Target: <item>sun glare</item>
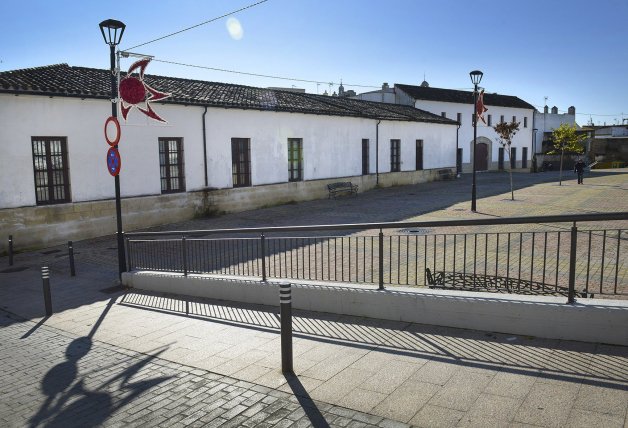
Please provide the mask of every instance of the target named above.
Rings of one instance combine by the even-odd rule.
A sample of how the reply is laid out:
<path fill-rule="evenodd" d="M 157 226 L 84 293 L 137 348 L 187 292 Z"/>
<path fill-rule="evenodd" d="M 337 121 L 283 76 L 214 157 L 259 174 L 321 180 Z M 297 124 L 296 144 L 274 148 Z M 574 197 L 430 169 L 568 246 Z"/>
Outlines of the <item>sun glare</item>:
<path fill-rule="evenodd" d="M 231 38 L 235 40 L 240 40 L 243 36 L 243 29 L 238 19 L 231 17 L 226 21 L 226 26 L 228 31 Z"/>

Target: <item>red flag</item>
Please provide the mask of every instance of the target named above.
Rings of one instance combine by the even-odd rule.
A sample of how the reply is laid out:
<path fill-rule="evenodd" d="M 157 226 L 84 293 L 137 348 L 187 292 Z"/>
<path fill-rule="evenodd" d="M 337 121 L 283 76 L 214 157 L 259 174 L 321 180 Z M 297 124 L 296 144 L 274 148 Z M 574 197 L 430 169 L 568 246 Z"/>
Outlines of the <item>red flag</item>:
<path fill-rule="evenodd" d="M 484 92 L 483 88 L 479 93 L 476 104 L 477 115 L 477 119 L 481 120 L 485 125 L 486 123 L 483 116 L 484 112 L 488 111 L 488 108 L 485 107 L 483 99 Z"/>

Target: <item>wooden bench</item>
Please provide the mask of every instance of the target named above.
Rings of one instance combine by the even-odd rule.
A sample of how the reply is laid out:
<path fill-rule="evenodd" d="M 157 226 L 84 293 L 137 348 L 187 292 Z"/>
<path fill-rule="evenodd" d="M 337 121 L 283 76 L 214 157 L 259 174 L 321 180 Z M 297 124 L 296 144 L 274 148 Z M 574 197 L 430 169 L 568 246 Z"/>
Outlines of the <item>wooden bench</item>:
<path fill-rule="evenodd" d="M 452 272 L 436 271 L 433 275 L 429 268 L 426 268 L 426 275 L 429 288 L 447 289 L 469 291 L 508 293 L 531 295 L 557 295 L 568 296 L 568 287 L 554 286 L 540 282 L 521 279 L 487 275 Z M 590 297 L 594 297 L 594 295 L 583 291 L 577 291 L 576 294 L 583 298 Z"/>
<path fill-rule="evenodd" d="M 437 172 L 440 180 L 447 180 L 452 179 L 456 176 L 455 175 L 451 169 L 439 169 Z"/>
<path fill-rule="evenodd" d="M 328 198 L 334 197 L 335 198 L 338 193 L 346 193 L 353 194 L 357 195 L 358 189 L 358 185 L 355 185 L 350 182 L 338 182 L 334 183 L 327 184 L 327 189 L 328 187 L 329 194 Z"/>

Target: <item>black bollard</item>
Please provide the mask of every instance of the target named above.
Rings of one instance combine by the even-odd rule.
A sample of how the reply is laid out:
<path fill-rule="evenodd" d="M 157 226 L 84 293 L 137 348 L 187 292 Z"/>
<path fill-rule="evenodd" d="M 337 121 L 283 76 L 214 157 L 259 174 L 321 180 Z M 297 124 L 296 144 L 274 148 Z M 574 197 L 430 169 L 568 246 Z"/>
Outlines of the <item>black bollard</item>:
<path fill-rule="evenodd" d="M 45 308 L 46 312 L 46 316 L 51 316 L 53 312 L 52 311 L 51 294 L 50 290 L 49 273 L 49 267 L 42 267 L 42 273 L 43 289 Z"/>
<path fill-rule="evenodd" d="M 13 239 L 12 235 L 9 235 L 8 250 L 9 262 L 9 266 L 12 266 L 13 264 Z"/>
<path fill-rule="evenodd" d="M 76 275 L 75 268 L 73 245 L 72 241 L 68 241 L 68 251 L 70 267 L 70 272 L 71 276 L 75 276 Z"/>
<path fill-rule="evenodd" d="M 280 312 L 281 336 L 282 373 L 294 374 L 293 367 L 292 331 L 292 321 L 291 286 L 290 282 L 285 284 L 280 284 Z"/>

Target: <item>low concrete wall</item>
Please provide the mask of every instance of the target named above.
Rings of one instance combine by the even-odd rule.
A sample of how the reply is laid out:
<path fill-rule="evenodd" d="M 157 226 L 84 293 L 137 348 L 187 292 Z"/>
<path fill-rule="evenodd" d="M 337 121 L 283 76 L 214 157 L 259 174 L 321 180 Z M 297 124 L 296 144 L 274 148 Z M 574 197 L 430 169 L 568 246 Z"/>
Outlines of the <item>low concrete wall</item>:
<path fill-rule="evenodd" d="M 220 212 L 237 212 L 292 202 L 328 198 L 326 184 L 339 181 L 351 181 L 359 186 L 360 192 L 373 189 L 377 184 L 376 174 L 371 175 L 275 184 L 242 188 L 215 189 L 169 194 L 132 197 L 122 199 L 123 230 L 129 231 L 176 222 Z M 14 249 L 18 251 L 62 244 L 70 240 L 81 240 L 116 233 L 115 200 L 104 200 L 42 206 L 0 209 L 0 255 L 8 251 L 8 236 L 13 235 Z M 439 179 L 436 170 L 423 170 L 380 174 L 380 186 L 386 187 L 421 183 Z"/>
<path fill-rule="evenodd" d="M 371 174 L 362 176 L 354 176 L 315 180 L 281 183 L 240 188 L 215 189 L 208 192 L 208 205 L 213 210 L 221 212 L 236 212 L 254 209 L 265 206 L 319 199 L 324 199 L 328 197 L 327 184 L 344 181 L 349 181 L 359 186 L 359 193 L 371 190 L 377 186 L 377 174 Z M 421 170 L 417 171 L 406 171 L 395 173 L 385 173 L 379 174 L 379 186 L 386 187 L 424 183 L 440 179 L 436 170 Z M 455 172 L 455 167 L 450 168 Z"/>
<path fill-rule="evenodd" d="M 301 281 L 297 283 L 292 281 L 293 285 L 293 307 L 299 309 L 409 322 L 548 338 L 623 345 L 628 346 L 628 302 L 596 299 L 580 299 L 576 304 L 568 305 L 565 298 L 538 296 L 526 296 L 396 287 L 378 291 L 374 287 L 347 284 L 331 285 Z M 188 275 L 140 271 L 123 274 L 123 283 L 137 289 L 241 302 L 277 306 L 279 299 L 278 282 L 267 282 L 237 277 L 218 277 L 206 275 Z"/>
<path fill-rule="evenodd" d="M 24 250 L 61 244 L 71 240 L 80 240 L 112 234 L 116 232 L 115 200 L 101 200 L 99 201 L 79 202 L 46 206 L 24 207 L 0 210 L 0 254 L 8 250 L 7 237 L 13 235 L 15 250 Z M 188 192 L 182 193 L 126 198 L 121 200 L 124 231 L 129 231 L 189 219 L 205 212 L 206 196 L 205 192 Z"/>

